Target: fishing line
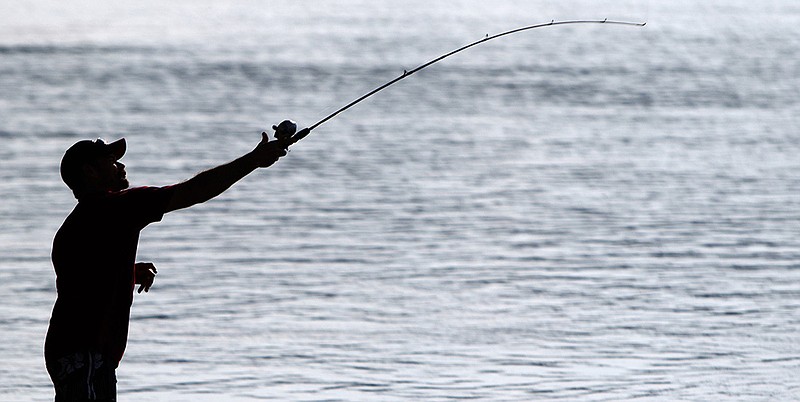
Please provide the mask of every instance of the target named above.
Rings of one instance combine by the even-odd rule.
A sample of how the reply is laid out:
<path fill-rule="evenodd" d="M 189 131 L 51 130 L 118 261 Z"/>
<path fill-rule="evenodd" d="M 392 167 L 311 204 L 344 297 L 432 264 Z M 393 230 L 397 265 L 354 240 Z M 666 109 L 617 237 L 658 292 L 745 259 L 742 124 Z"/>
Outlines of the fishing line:
<path fill-rule="evenodd" d="M 273 127 L 276 131 L 276 137 L 281 136 L 278 140 L 287 140 L 286 147 L 299 141 L 307 136 L 313 130 L 346 110 L 403 79 L 429 66 L 455 54 L 493 39 L 520 32 L 538 28 L 558 25 L 577 24 L 611 24 L 643 27 L 647 22 L 612 21 L 614 20 L 602 19 L 604 20 L 571 20 L 559 21 L 551 20 L 550 22 L 537 24 L 514 29 L 489 36 L 488 34 L 483 38 L 437 57 L 411 70 L 404 70 L 401 75 L 391 80 L 354 100 L 320 120 L 311 126 L 301 130 L 295 134 L 296 127 L 295 123 L 288 120 L 283 122 L 279 125 Z"/>

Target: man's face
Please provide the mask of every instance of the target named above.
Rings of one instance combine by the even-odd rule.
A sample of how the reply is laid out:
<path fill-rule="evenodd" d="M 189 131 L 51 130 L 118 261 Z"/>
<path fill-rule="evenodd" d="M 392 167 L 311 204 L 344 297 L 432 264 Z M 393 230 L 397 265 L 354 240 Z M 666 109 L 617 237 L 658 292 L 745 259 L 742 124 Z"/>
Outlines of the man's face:
<path fill-rule="evenodd" d="M 89 165 L 93 171 L 90 175 L 89 179 L 93 181 L 96 185 L 109 191 L 119 191 L 129 187 L 129 183 L 126 177 L 125 165 L 120 162 L 113 156 L 109 155 L 110 156 L 99 158 Z"/>

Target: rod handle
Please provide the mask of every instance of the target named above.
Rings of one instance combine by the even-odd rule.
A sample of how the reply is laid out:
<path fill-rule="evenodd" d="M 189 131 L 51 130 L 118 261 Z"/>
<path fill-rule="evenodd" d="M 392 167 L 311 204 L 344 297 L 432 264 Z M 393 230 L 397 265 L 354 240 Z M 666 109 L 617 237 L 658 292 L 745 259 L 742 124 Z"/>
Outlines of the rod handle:
<path fill-rule="evenodd" d="M 311 128 L 304 128 L 291 137 L 287 145 L 291 145 L 299 141 L 311 133 Z"/>

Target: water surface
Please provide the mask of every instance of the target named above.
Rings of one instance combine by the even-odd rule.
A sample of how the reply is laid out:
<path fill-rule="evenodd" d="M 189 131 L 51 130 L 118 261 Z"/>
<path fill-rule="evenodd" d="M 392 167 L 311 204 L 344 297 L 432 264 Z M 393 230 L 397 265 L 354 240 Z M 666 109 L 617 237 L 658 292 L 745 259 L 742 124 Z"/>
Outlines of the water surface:
<path fill-rule="evenodd" d="M 420 72 L 321 126 L 275 167 L 255 173 L 220 198 L 188 211 L 171 214 L 144 231 L 138 256 L 159 266 L 159 276 L 150 294 L 136 296 L 128 351 L 118 372 L 120 401 L 383 400 L 791 400 L 798 395 L 800 278 L 799 80 L 800 8 L 792 1 L 701 3 L 692 2 L 466 1 L 379 3 L 354 0 L 335 2 L 212 1 L 63 2 L 40 0 L 0 5 L 0 280 L 0 400 L 51 400 L 52 391 L 40 353 L 55 292 L 49 255 L 52 236 L 75 202 L 57 175 L 59 159 L 68 146 L 81 138 L 128 138 L 128 175 L 135 185 L 168 185 L 250 150 L 263 130 L 286 117 L 308 126 L 363 93 L 432 58 L 488 34 L 553 19 L 605 18 L 648 21 L 646 28 L 588 25 L 545 28 L 487 43 Z"/>

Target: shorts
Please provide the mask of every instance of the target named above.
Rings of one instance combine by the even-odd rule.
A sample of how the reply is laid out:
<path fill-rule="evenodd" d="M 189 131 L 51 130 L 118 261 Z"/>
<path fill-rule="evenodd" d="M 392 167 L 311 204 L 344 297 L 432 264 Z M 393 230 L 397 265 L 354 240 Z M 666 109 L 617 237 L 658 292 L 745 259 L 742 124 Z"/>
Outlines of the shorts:
<path fill-rule="evenodd" d="M 108 402 L 116 402 L 116 380 L 115 369 L 102 354 L 94 352 L 78 352 L 58 359 L 54 362 L 48 361 L 47 368 L 56 391 L 55 402 L 99 401 Z"/>

